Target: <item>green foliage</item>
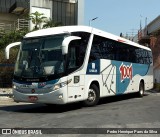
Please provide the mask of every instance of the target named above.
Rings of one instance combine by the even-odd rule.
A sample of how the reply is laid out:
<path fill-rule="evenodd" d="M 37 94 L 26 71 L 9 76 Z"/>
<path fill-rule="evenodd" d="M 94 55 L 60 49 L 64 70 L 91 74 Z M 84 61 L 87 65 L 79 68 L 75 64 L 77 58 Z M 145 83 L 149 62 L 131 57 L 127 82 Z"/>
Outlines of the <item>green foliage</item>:
<path fill-rule="evenodd" d="M 7 45 L 9 45 L 11 43 L 21 41 L 21 40 L 25 34 L 27 34 L 29 32 L 26 28 L 26 30 L 14 30 L 10 32 L 0 31 L 0 64 L 15 64 L 16 58 L 18 53 L 19 47 L 17 47 L 11 48 L 10 53 L 10 59 L 8 60 L 5 59 L 5 52 L 4 52 Z M 62 23 L 58 22 L 56 23 L 52 20 L 51 19 L 47 20 L 43 13 L 40 13 L 36 11 L 35 13 L 31 13 L 29 16 L 28 20 L 31 20 L 34 25 L 35 25 L 33 31 L 36 30 L 41 29 L 40 25 L 42 24 L 40 23 L 46 23 L 43 26 L 43 28 L 47 28 L 52 27 L 62 26 Z M 3 83 L 7 83 L 7 88 L 8 86 L 8 82 L 10 87 L 11 87 L 12 80 L 14 68 L 13 66 L 9 66 L 5 65 L 7 66 L 0 67 L 0 88 L 3 87 L 4 87 Z M 6 87 L 6 85 L 4 86 Z"/>
<path fill-rule="evenodd" d="M 11 48 L 10 54 L 10 58 L 9 60 L 5 59 L 5 47 L 9 44 L 13 42 L 16 42 L 21 40 L 24 35 L 29 31 L 27 30 L 20 30 L 22 31 L 18 30 L 19 31 L 14 30 L 16 31 L 7 32 L 9 33 L 1 32 L 0 43 L 0 64 L 6 64 L 10 65 L 11 64 L 15 64 L 16 59 L 19 48 L 20 47 Z M 0 88 L 5 87 L 11 87 L 12 83 L 11 85 L 12 81 L 14 68 L 13 66 L 9 66 L 5 65 L 7 66 L 1 66 L 0 69 Z"/>
<path fill-rule="evenodd" d="M 31 23 L 35 24 L 35 26 L 33 30 L 37 30 L 41 28 L 40 26 L 42 22 L 43 24 L 44 20 L 45 19 L 48 17 L 42 16 L 45 14 L 41 13 L 40 13 L 36 11 L 35 13 L 31 13 L 29 16 L 29 19 L 33 22 Z"/>
<path fill-rule="evenodd" d="M 45 24 L 44 23 L 43 28 L 47 28 L 54 27 L 62 26 L 62 23 L 60 22 L 54 22 L 54 20 L 50 19 L 45 21 L 44 20 Z"/>
<path fill-rule="evenodd" d="M 4 48 L 3 51 L 1 48 L 0 53 L 0 64 L 6 64 L 5 66 L 1 66 L 0 69 L 0 88 L 4 88 L 13 86 L 12 85 L 12 82 L 14 70 L 14 66 L 17 55 L 18 51 L 18 48 L 12 48 L 11 51 L 10 58 L 11 59 L 7 60 L 5 58 Z M 8 67 L 7 65 L 8 63 Z"/>
<path fill-rule="evenodd" d="M 29 30 L 16 30 L 6 33 L 5 32 L 1 33 L 0 40 L 0 50 L 3 49 L 9 44 L 13 42 L 15 42 L 20 41 L 23 37 L 28 31 Z"/>
<path fill-rule="evenodd" d="M 19 47 L 15 47 L 17 48 L 11 48 L 10 53 L 10 58 L 8 61 L 5 57 L 5 49 L 1 49 L 0 52 L 0 64 L 14 64 L 16 60 L 17 55 L 18 53 Z"/>
<path fill-rule="evenodd" d="M 21 41 L 21 40 L 26 33 L 28 33 L 28 30 L 15 30 L 7 33 L 3 33 L 3 35 L 1 35 L 0 40 L 0 63 L 4 63 L 6 59 L 5 58 L 4 51 L 6 46 L 10 44 L 11 43 Z M 9 62 L 7 63 L 11 63 L 15 62 L 15 58 L 16 58 L 15 54 L 17 53 L 18 49 L 18 47 L 14 47 L 16 48 L 11 48 L 11 52 Z"/>
<path fill-rule="evenodd" d="M 47 20 L 47 16 L 46 18 L 43 13 L 40 13 L 36 11 L 35 13 L 31 13 L 28 18 L 28 19 L 32 21 L 32 22 L 35 26 L 34 25 L 33 31 L 36 30 L 41 29 L 41 24 L 44 23 L 45 23 L 42 28 L 48 28 L 53 27 L 62 26 L 62 23 L 60 22 L 54 22 L 54 20 L 48 19 Z"/>

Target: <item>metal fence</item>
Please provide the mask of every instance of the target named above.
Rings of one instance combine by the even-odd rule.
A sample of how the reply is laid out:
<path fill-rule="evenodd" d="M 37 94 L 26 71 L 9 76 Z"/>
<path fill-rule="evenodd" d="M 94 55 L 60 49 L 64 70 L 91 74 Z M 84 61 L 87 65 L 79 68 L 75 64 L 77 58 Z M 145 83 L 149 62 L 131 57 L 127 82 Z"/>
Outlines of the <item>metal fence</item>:
<path fill-rule="evenodd" d="M 16 30 L 29 29 L 29 20 L 23 19 L 17 19 L 17 21 L 15 21 L 15 26 Z"/>
<path fill-rule="evenodd" d="M 11 88 L 12 86 L 12 82 L 14 70 L 14 64 L 0 64 L 0 88 Z"/>

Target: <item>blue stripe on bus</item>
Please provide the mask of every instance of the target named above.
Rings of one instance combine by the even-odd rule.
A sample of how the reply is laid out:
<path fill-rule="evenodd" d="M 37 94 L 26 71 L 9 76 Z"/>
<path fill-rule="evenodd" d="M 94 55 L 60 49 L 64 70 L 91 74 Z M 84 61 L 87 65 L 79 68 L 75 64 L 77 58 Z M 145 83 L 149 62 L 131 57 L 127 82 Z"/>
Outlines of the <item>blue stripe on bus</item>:
<path fill-rule="evenodd" d="M 12 81 L 18 84 L 26 85 L 30 85 L 37 84 L 37 88 L 42 88 L 48 85 L 54 85 L 55 84 L 60 80 L 59 79 L 53 80 L 45 82 L 22 82 L 14 80 Z"/>
<path fill-rule="evenodd" d="M 127 90 L 127 86 L 128 87 L 130 82 L 135 75 L 145 76 L 148 72 L 150 65 L 143 64 L 139 64 L 126 62 L 115 61 L 111 61 L 112 65 L 116 66 L 116 84 L 117 90 L 116 94 L 122 94 Z"/>
<path fill-rule="evenodd" d="M 111 66 L 116 66 L 116 92 L 117 96 L 118 94 L 122 94 L 127 90 L 127 86 L 128 87 L 130 82 L 134 76 L 138 75 L 143 76 L 147 75 L 147 74 L 149 70 L 150 65 L 148 64 L 139 64 L 127 62 L 118 61 L 112 60 L 110 65 L 108 66 L 113 65 Z M 94 61 L 89 63 L 88 65 L 86 74 L 89 75 L 99 75 L 100 73 L 100 60 L 96 60 Z"/>

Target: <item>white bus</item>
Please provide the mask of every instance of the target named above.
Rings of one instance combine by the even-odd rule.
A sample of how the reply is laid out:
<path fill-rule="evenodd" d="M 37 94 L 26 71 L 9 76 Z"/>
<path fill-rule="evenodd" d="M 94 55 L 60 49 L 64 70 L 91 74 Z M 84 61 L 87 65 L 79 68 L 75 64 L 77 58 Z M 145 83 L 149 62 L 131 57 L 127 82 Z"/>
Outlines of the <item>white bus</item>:
<path fill-rule="evenodd" d="M 64 27 L 59 27 L 44 29 L 28 33 L 24 37 L 21 42 L 12 43 L 6 47 L 6 57 L 9 58 L 9 51 L 12 46 L 20 45 L 20 48 L 15 66 L 13 82 L 13 88 L 14 100 L 17 102 L 30 102 L 50 104 L 63 104 L 82 101 L 87 106 L 93 106 L 97 104 L 100 98 L 104 97 L 124 94 L 136 92 L 141 96 L 143 96 L 145 90 L 153 89 L 153 71 L 152 54 L 150 49 L 125 39 L 100 30 L 85 26 L 62 26 Z"/>

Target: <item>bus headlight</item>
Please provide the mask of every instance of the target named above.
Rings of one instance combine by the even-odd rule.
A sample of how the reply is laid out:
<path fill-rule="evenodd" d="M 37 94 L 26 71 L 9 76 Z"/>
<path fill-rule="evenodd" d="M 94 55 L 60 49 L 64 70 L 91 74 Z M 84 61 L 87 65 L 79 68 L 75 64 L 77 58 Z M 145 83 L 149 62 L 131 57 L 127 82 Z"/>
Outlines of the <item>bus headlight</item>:
<path fill-rule="evenodd" d="M 56 83 L 53 87 L 53 90 L 57 90 L 69 84 L 72 80 L 71 78 L 70 80 L 68 80 L 64 82 L 57 84 Z"/>

